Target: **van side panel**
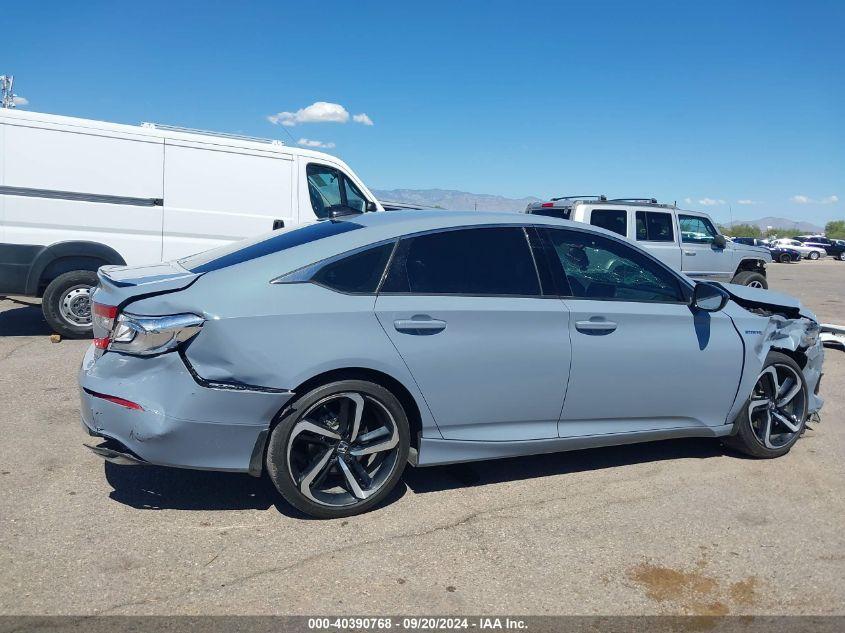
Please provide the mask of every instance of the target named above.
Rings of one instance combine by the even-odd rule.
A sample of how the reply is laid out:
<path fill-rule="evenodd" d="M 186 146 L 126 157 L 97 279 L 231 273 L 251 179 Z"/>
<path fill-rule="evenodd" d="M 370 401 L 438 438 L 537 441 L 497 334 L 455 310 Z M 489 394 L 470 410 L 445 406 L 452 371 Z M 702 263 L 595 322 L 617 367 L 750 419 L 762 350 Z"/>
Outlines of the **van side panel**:
<path fill-rule="evenodd" d="M 104 244 L 113 249 L 130 265 L 159 261 L 161 254 L 162 210 L 158 205 L 163 193 L 162 177 L 163 143 L 161 139 L 137 135 L 131 137 L 112 132 L 22 121 L 21 124 L 7 122 L 5 127 L 2 196 L 5 209 L 3 242 L 10 245 L 49 246 L 59 242 L 78 241 Z"/>
<path fill-rule="evenodd" d="M 165 147 L 163 259 L 167 260 L 181 257 L 233 241 L 271 231 L 275 221 L 282 221 L 286 227 L 294 225 L 293 196 L 294 159 L 292 155 L 202 144 L 166 139 Z"/>

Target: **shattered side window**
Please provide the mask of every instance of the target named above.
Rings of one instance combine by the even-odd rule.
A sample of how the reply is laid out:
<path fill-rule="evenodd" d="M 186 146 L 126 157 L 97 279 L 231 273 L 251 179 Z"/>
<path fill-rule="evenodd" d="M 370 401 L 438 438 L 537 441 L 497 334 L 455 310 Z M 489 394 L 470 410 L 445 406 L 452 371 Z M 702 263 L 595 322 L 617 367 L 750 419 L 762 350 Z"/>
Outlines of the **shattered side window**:
<path fill-rule="evenodd" d="M 624 244 L 598 235 L 562 229 L 547 229 L 571 289 L 572 297 L 589 299 L 610 299 L 622 301 L 685 302 L 678 279 L 660 264 Z"/>

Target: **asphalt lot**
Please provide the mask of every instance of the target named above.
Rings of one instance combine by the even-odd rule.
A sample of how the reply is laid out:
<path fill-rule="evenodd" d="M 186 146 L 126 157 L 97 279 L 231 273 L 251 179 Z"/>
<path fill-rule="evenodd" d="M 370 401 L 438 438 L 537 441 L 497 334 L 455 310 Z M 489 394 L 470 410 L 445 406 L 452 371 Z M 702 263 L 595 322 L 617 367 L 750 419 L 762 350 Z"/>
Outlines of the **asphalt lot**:
<path fill-rule="evenodd" d="M 111 466 L 87 452 L 78 420 L 76 372 L 88 341 L 52 342 L 34 299 L 0 300 L 0 614 L 194 614 L 205 613 L 346 614 L 602 614 L 845 613 L 845 352 L 828 349 L 822 393 L 827 400 L 821 419 L 784 459 L 760 462 L 727 453 L 713 440 L 683 440 L 405 472 L 405 483 L 383 508 L 362 516 L 333 521 L 306 520 L 279 499 L 269 482 L 241 475 Z M 845 323 L 845 263 L 830 261 L 770 266 L 771 288 L 800 296 L 825 321 Z"/>

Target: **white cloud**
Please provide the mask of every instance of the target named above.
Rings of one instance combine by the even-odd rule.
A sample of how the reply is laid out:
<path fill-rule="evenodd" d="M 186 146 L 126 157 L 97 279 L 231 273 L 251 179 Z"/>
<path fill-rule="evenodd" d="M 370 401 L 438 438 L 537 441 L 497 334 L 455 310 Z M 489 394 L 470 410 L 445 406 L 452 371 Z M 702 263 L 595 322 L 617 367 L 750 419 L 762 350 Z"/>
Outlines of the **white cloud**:
<path fill-rule="evenodd" d="M 804 195 L 795 195 L 790 198 L 790 201 L 796 204 L 836 204 L 839 200 L 838 195 L 832 195 L 817 199 L 812 198 Z"/>
<path fill-rule="evenodd" d="M 756 205 L 763 204 L 763 202 L 755 200 L 749 199 L 741 199 L 736 202 L 740 205 Z"/>
<path fill-rule="evenodd" d="M 19 106 L 25 106 L 29 104 L 28 100 L 26 98 L 18 96 L 14 96 L 13 101 L 14 105 Z"/>
<path fill-rule="evenodd" d="M 724 205 L 726 200 L 718 199 L 704 198 L 699 200 L 698 199 L 698 203 L 703 206 L 709 206 Z"/>
<path fill-rule="evenodd" d="M 688 204 L 693 204 L 693 202 L 692 198 L 688 197 L 687 196 L 684 200 L 685 203 Z"/>
<path fill-rule="evenodd" d="M 322 142 L 322 141 L 304 138 L 300 138 L 297 142 L 298 145 L 310 148 L 332 149 L 336 146 L 334 142 Z"/>
<path fill-rule="evenodd" d="M 373 126 L 374 124 L 368 115 L 364 113 L 356 114 L 352 117 L 354 122 L 362 124 L 366 126 Z"/>
<path fill-rule="evenodd" d="M 266 117 L 270 122 L 276 124 L 280 124 L 289 127 L 304 123 L 326 122 L 345 123 L 349 121 L 350 116 L 348 112 L 343 106 L 333 103 L 319 101 L 300 109 L 295 112 L 282 112 Z"/>

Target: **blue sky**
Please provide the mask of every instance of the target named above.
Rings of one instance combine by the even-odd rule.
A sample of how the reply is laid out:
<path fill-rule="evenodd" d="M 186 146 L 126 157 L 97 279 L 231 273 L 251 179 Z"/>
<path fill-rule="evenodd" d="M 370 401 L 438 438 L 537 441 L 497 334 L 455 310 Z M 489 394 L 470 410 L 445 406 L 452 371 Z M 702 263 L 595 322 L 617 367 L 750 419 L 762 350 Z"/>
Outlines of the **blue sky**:
<path fill-rule="evenodd" d="M 17 2 L 4 5 L 3 35 L 0 39 L 0 72 L 16 75 L 16 91 L 29 101 L 26 109 L 131 123 L 147 120 L 280 138 L 289 144 L 304 139 L 336 144 L 330 151 L 346 159 L 372 188 L 444 188 L 511 196 L 600 193 L 616 196 L 652 196 L 708 211 L 720 220 L 748 218 L 775 214 L 818 223 L 845 215 L 845 1 L 803 2 L 433 2 L 135 2 Z M 347 122 L 297 122 L 296 112 L 316 102 L 339 104 L 350 118 Z M 294 113 L 292 127 L 271 123 L 267 117 L 280 112 Z M 356 123 L 351 116 L 364 113 L 374 125 Z M 323 108 L 323 113 L 342 119 L 342 111 Z"/>

